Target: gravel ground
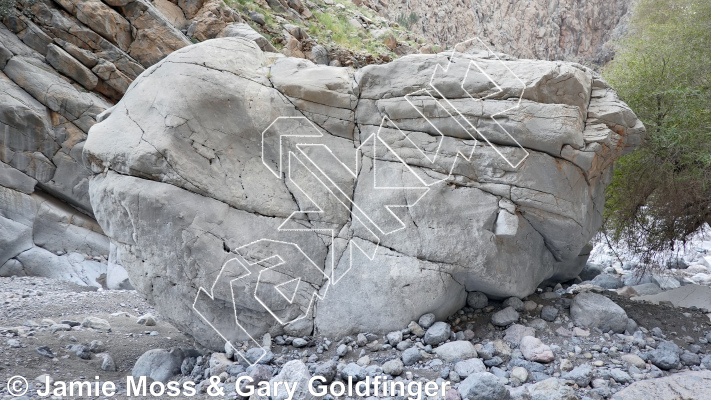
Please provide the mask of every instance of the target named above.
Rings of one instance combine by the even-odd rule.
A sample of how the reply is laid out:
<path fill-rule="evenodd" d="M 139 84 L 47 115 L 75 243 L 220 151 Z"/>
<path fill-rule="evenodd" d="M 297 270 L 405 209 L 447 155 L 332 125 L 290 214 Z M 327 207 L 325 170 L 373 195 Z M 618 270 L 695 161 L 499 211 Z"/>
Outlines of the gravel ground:
<path fill-rule="evenodd" d="M 635 381 L 659 377 L 685 370 L 697 370 L 706 368 L 697 364 L 660 370 L 650 361 L 634 366 L 623 357 L 652 351 L 664 342 L 674 342 L 679 346 L 678 355 L 683 353 L 696 354 L 701 359 L 711 352 L 709 319 L 702 311 L 636 302 L 610 291 L 593 290 L 602 293 L 624 309 L 639 327 L 635 334 L 613 334 L 594 329 L 581 330 L 572 323 L 569 308 L 574 295 L 559 287 L 557 292 L 540 292 L 520 301 L 516 299 L 503 302 L 488 300 L 485 307 L 465 307 L 443 323 L 433 324 L 425 317 L 388 336 L 363 333 L 344 338 L 305 337 L 301 338 L 281 336 L 271 339 L 272 360 L 264 366 L 266 375 L 275 376 L 288 361 L 299 360 L 312 376 L 331 361 L 339 378 L 357 374 L 382 375 L 388 361 L 404 361 L 414 354 L 419 360 L 410 365 L 401 366 L 402 373 L 387 378 L 406 382 L 449 381 L 452 389 L 446 398 L 456 400 L 465 377 L 457 373 L 457 363 L 468 357 L 459 356 L 447 361 L 439 352 L 445 343 L 474 343 L 481 368 L 497 376 L 514 393 L 546 379 L 556 378 L 579 399 L 605 399 Z M 126 399 L 125 382 L 138 358 L 150 349 L 200 349 L 204 356 L 191 360 L 198 365 L 183 375 L 174 376 L 171 380 L 200 382 L 196 399 L 213 398 L 205 394 L 209 376 L 220 376 L 228 398 L 235 398 L 234 381 L 241 375 L 255 373 L 255 369 L 246 369 L 236 363 L 226 370 L 210 364 L 225 354 L 208 352 L 167 322 L 134 291 L 97 290 L 47 278 L 18 277 L 0 279 L 0 335 L 0 399 L 11 399 L 4 384 L 11 376 L 22 375 L 30 381 L 31 389 L 25 399 L 38 398 L 36 390 L 44 388 L 35 379 L 47 373 L 56 381 L 113 381 L 120 392 L 111 398 Z M 553 361 L 532 362 L 522 355 L 523 347 L 506 335 L 516 328 L 529 328 L 549 351 Z M 579 366 L 592 368 L 592 382 L 584 387 L 572 381 L 568 371 Z M 499 326 L 491 325 L 495 314 L 509 306 L 519 309 L 515 321 Z M 81 358 L 67 346 L 82 345 L 96 348 Z M 102 370 L 103 353 L 108 353 L 115 364 L 115 370 Z M 149 326 L 138 324 L 138 316 L 153 315 L 157 324 Z M 87 317 L 105 320 L 111 328 L 85 323 Z M 39 354 L 37 347 L 48 346 L 54 357 Z M 438 327 L 444 328 L 442 340 L 431 339 Z M 80 398 L 106 398 L 84 396 Z"/>
<path fill-rule="evenodd" d="M 30 380 L 47 373 L 56 381 L 87 380 L 94 381 L 97 375 L 101 380 L 124 381 L 139 356 L 150 349 L 175 347 L 194 348 L 196 344 L 168 323 L 162 320 L 152 307 L 134 291 L 112 290 L 99 290 L 49 278 L 33 277 L 0 278 L 0 332 L 3 337 L 0 347 L 0 396 L 6 392 L 5 384 L 10 377 L 20 374 Z M 118 371 L 105 371 L 101 370 L 102 358 L 92 355 L 90 360 L 84 360 L 67 350 L 66 346 L 77 344 L 89 345 L 94 339 L 103 342 L 103 352 L 111 354 Z M 94 329 L 77 326 L 68 331 L 51 332 L 48 326 L 65 321 L 80 323 L 88 316 L 104 319 L 110 323 L 110 330 Z M 137 317 L 149 313 L 156 316 L 157 324 L 153 326 L 138 325 Z M 39 355 L 35 349 L 41 346 L 48 346 L 56 357 L 50 358 Z M 11 347 L 7 342 L 12 339 L 19 341 L 21 347 Z"/>

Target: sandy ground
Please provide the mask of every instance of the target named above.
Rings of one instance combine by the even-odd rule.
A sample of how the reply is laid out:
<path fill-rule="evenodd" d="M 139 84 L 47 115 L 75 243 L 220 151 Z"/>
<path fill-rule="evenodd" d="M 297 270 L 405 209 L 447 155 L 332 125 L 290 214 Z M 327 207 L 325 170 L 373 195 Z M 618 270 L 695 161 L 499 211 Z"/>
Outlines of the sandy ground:
<path fill-rule="evenodd" d="M 0 278 L 0 332 L 3 337 L 0 343 L 0 394 L 8 393 L 4 387 L 9 378 L 16 375 L 22 375 L 30 381 L 43 374 L 48 374 L 55 380 L 70 381 L 80 379 L 94 380 L 97 375 L 100 381 L 124 381 L 139 356 L 150 349 L 175 347 L 196 348 L 196 343 L 159 317 L 156 325 L 148 327 L 137 324 L 137 316 L 149 313 L 158 314 L 134 291 L 99 291 L 69 283 L 46 278 L 30 277 Z M 87 315 L 108 320 L 112 328 L 108 331 L 77 327 L 70 331 L 51 333 L 47 328 L 39 328 L 32 332 L 20 332 L 18 337 L 12 328 L 28 325 L 34 323 L 43 325 L 43 319 L 50 319 L 55 322 L 70 321 L 81 323 Z M 88 346 L 94 339 L 103 342 L 106 352 L 112 356 L 118 370 L 113 372 L 101 371 L 102 359 L 92 355 L 92 360 L 84 360 L 64 348 L 72 344 L 83 344 Z M 48 346 L 55 355 L 54 359 L 42 356 L 34 350 L 39 346 Z M 21 344 L 21 348 L 13 348 L 7 345 L 8 339 L 18 339 Z"/>

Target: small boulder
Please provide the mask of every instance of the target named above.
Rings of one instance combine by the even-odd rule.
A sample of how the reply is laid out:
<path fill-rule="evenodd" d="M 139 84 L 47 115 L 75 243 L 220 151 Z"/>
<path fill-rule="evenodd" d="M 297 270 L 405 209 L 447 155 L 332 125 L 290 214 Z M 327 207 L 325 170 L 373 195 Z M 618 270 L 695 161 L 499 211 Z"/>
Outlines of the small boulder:
<path fill-rule="evenodd" d="M 422 328 L 427 329 L 429 328 L 436 322 L 436 318 L 434 314 L 430 313 L 422 315 L 419 319 L 418 323 Z"/>
<path fill-rule="evenodd" d="M 110 323 L 104 319 L 89 316 L 84 319 L 81 326 L 94 329 L 101 330 L 107 330 L 111 329 Z"/>
<path fill-rule="evenodd" d="M 257 23 L 262 26 L 266 24 L 265 16 L 263 14 L 252 11 L 249 11 L 248 14 L 249 18 L 253 21 Z"/>
<path fill-rule="evenodd" d="M 149 313 L 139 317 L 137 320 L 137 324 L 141 325 L 150 326 L 154 326 L 156 325 L 156 321 L 154 316 L 153 315 Z"/>
<path fill-rule="evenodd" d="M 593 376 L 593 367 L 589 364 L 583 364 L 574 368 L 570 371 L 563 374 L 562 377 L 565 380 L 570 380 L 575 382 L 580 388 L 587 387 L 590 383 Z"/>
<path fill-rule="evenodd" d="M 532 399 L 539 400 L 576 400 L 578 399 L 573 388 L 567 386 L 560 380 L 556 378 L 548 378 L 532 385 L 529 388 L 529 392 Z"/>
<path fill-rule="evenodd" d="M 388 333 L 386 337 L 389 344 L 394 347 L 398 345 L 402 340 L 403 339 L 403 335 L 401 331 L 396 331 Z"/>
<path fill-rule="evenodd" d="M 301 360 L 292 360 L 284 364 L 279 374 L 272 378 L 269 383 L 271 387 L 276 387 L 278 382 L 282 383 L 282 389 L 271 395 L 271 400 L 301 399 L 306 400 L 310 400 L 315 398 L 309 389 L 309 381 L 311 378 L 308 367 Z M 290 384 L 290 388 L 293 385 L 294 392 L 290 395 L 283 387 L 284 382 Z"/>
<path fill-rule="evenodd" d="M 54 354 L 48 346 L 40 346 L 35 348 L 35 351 L 40 355 L 49 358 L 54 358 L 55 356 Z"/>
<path fill-rule="evenodd" d="M 517 311 L 512 307 L 508 307 L 504 309 L 493 314 L 491 318 L 491 323 L 496 326 L 504 327 L 516 322 L 519 320 L 519 315 Z"/>
<path fill-rule="evenodd" d="M 116 372 L 117 368 L 113 359 L 108 353 L 100 353 L 96 356 L 103 359 L 101 366 L 101 370 L 109 372 Z"/>
<path fill-rule="evenodd" d="M 530 361 L 542 363 L 549 363 L 553 361 L 555 357 L 550 347 L 542 343 L 541 340 L 531 336 L 526 336 L 521 339 L 519 347 L 525 359 Z"/>
<path fill-rule="evenodd" d="M 91 359 L 91 353 L 88 347 L 83 345 L 77 344 L 73 345 L 71 345 L 67 346 L 68 351 L 74 354 L 78 357 L 82 359 L 87 360 Z"/>
<path fill-rule="evenodd" d="M 679 280 L 672 276 L 653 274 L 652 277 L 652 281 L 656 283 L 661 289 L 666 290 L 670 290 L 678 288 L 681 286 Z"/>
<path fill-rule="evenodd" d="M 469 376 L 459 384 L 458 390 L 460 395 L 463 400 L 510 400 L 510 395 L 509 390 L 505 387 L 499 378 L 492 374 L 487 372 L 479 372 Z"/>
<path fill-rule="evenodd" d="M 338 364 L 335 360 L 330 360 L 326 362 L 317 366 L 315 370 L 315 375 L 323 377 L 326 381 L 327 384 L 331 383 L 334 379 L 336 377 Z"/>
<path fill-rule="evenodd" d="M 417 336 L 418 337 L 422 337 L 425 335 L 425 331 L 417 322 L 413 321 L 412 320 L 408 326 L 408 327 L 413 335 Z"/>
<path fill-rule="evenodd" d="M 654 295 L 662 292 L 662 289 L 655 283 L 646 283 L 638 285 L 632 286 L 632 288 L 639 296 L 648 295 Z"/>
<path fill-rule="evenodd" d="M 675 368 L 679 365 L 680 359 L 680 348 L 673 342 L 667 341 L 663 341 L 658 344 L 656 349 L 646 353 L 647 359 L 660 369 L 667 370 Z"/>
<path fill-rule="evenodd" d="M 229 367 L 234 363 L 228 359 L 225 353 L 217 353 L 212 353 L 209 361 L 210 373 L 213 376 L 219 376 L 222 372 L 226 372 Z M 181 362 L 182 365 L 182 359 Z"/>
<path fill-rule="evenodd" d="M 699 355 L 691 352 L 687 350 L 686 350 L 681 354 L 680 359 L 681 363 L 685 366 L 696 366 L 700 365 L 701 361 L 701 359 Z"/>
<path fill-rule="evenodd" d="M 526 382 L 528 379 L 528 372 L 525 368 L 516 366 L 518 367 L 516 367 L 512 368 L 510 375 L 512 382 L 519 385 Z"/>
<path fill-rule="evenodd" d="M 621 279 L 614 275 L 608 274 L 600 274 L 594 278 L 591 282 L 593 284 L 601 287 L 605 289 L 617 289 L 621 288 L 625 286 Z"/>
<path fill-rule="evenodd" d="M 480 292 L 469 292 L 467 296 L 467 305 L 474 309 L 482 309 L 488 306 L 488 297 L 484 293 Z"/>
<path fill-rule="evenodd" d="M 553 322 L 556 318 L 559 312 L 557 308 L 555 307 L 546 305 L 542 309 L 540 315 L 541 319 L 542 319 L 549 322 Z"/>
<path fill-rule="evenodd" d="M 59 331 L 67 331 L 71 330 L 71 326 L 67 324 L 55 324 L 49 327 L 51 333 L 55 333 Z"/>
<path fill-rule="evenodd" d="M 454 366 L 454 370 L 461 378 L 465 378 L 473 374 L 477 373 L 486 372 L 486 367 L 481 359 L 476 358 L 469 359 L 457 362 Z"/>
<path fill-rule="evenodd" d="M 461 360 L 477 357 L 477 352 L 473 344 L 468 341 L 455 341 L 447 343 L 441 345 L 435 349 L 435 353 L 441 358 L 446 361 L 451 362 L 458 359 Z"/>
<path fill-rule="evenodd" d="M 616 382 L 621 384 L 625 384 L 633 382 L 633 380 L 631 376 L 626 372 L 618 368 L 614 368 L 609 371 L 609 376 Z"/>
<path fill-rule="evenodd" d="M 184 354 L 182 350 L 178 348 L 171 348 L 170 350 L 160 349 L 153 349 L 146 352 L 138 359 L 131 372 L 131 375 L 136 378 L 143 376 L 149 377 L 155 381 L 166 382 L 172 377 L 180 373 L 180 369 L 184 358 Z"/>
<path fill-rule="evenodd" d="M 580 273 L 579 276 L 582 281 L 588 281 L 592 280 L 603 272 L 603 268 L 601 265 L 593 263 L 587 263 L 583 269 Z"/>
<path fill-rule="evenodd" d="M 355 363 L 350 363 L 340 371 L 340 376 L 344 381 L 348 381 L 349 376 L 353 381 L 357 382 L 365 380 L 367 376 L 367 372 L 365 368 L 362 367 Z"/>
<path fill-rule="evenodd" d="M 451 334 L 451 330 L 450 325 L 444 322 L 437 322 L 428 328 L 424 336 L 424 343 L 434 346 L 444 342 L 449 339 Z"/>
<path fill-rule="evenodd" d="M 621 356 L 621 360 L 628 364 L 636 367 L 640 369 L 644 369 L 646 365 L 645 361 L 640 357 L 634 354 L 625 354 Z"/>
<path fill-rule="evenodd" d="M 516 297 L 510 297 L 503 302 L 504 307 L 511 307 L 515 310 L 520 312 L 524 310 L 524 304 L 522 300 Z"/>
<path fill-rule="evenodd" d="M 269 350 L 257 347 L 253 347 L 244 353 L 244 357 L 251 365 L 256 363 L 261 364 L 269 364 L 274 358 L 274 354 Z"/>
<path fill-rule="evenodd" d="M 628 316 L 624 310 L 607 297 L 597 294 L 587 292 L 578 294 L 572 301 L 570 309 L 570 315 L 574 324 L 581 327 L 590 328 L 599 328 L 604 332 L 611 331 L 618 333 L 624 332 L 627 326 Z"/>
<path fill-rule="evenodd" d="M 394 359 L 384 363 L 382 367 L 384 373 L 392 376 L 396 377 L 402 374 L 404 365 L 400 359 Z"/>
<path fill-rule="evenodd" d="M 532 327 L 527 327 L 523 325 L 517 324 L 513 324 L 507 328 L 505 332 L 504 341 L 508 342 L 515 345 L 518 345 L 523 337 L 527 336 L 531 336 L 535 337 L 535 329 Z"/>
<path fill-rule="evenodd" d="M 420 350 L 415 347 L 411 347 L 402 352 L 401 357 L 404 365 L 409 366 L 413 365 L 422 360 L 422 355 L 420 352 Z"/>

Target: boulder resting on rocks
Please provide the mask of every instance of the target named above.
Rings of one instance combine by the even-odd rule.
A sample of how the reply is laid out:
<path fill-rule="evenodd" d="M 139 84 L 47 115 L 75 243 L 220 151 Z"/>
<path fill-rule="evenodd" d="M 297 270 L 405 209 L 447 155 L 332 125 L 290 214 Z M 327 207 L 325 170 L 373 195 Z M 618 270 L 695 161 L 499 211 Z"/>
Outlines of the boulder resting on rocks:
<path fill-rule="evenodd" d="M 223 337 L 236 342 L 291 330 L 337 336 L 364 331 L 388 333 L 431 311 L 440 321 L 466 304 L 467 292 L 480 291 L 493 298 L 526 297 L 544 280 L 563 281 L 577 277 L 587 256 L 579 258 L 601 223 L 604 194 L 614 160 L 637 146 L 644 126 L 599 75 L 575 63 L 501 59 L 487 52 L 454 55 L 463 58 L 433 83 L 492 145 L 480 141 L 469 162 L 455 161 L 458 153 L 473 150 L 474 140 L 446 111 L 438 100 L 425 94 L 436 66 L 449 62 L 445 54 L 406 56 L 388 64 L 368 66 L 357 71 L 319 65 L 303 59 L 271 57 L 250 40 L 227 36 L 179 49 L 138 76 L 119 103 L 106 112 L 90 132 L 82 156 L 93 173 L 89 188 L 94 215 L 112 243 L 136 290 L 149 299 L 166 319 L 210 348 L 223 349 Z M 465 71 L 471 59 L 480 64 L 503 90 L 497 93 L 487 75 Z M 277 253 L 285 262 L 271 269 L 268 259 Z M 240 329 L 227 317 L 239 309 Z M 500 114 L 521 97 L 521 107 Z M 264 293 L 253 295 L 258 280 Z M 441 147 L 431 139 L 441 137 Z"/>

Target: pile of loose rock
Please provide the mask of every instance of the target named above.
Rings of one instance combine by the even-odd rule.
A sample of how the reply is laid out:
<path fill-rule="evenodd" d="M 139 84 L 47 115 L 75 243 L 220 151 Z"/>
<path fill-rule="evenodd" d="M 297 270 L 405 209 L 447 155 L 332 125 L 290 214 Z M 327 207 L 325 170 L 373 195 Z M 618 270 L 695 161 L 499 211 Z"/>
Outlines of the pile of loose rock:
<path fill-rule="evenodd" d="M 365 333 L 338 339 L 318 337 L 265 336 L 261 342 L 267 353 L 258 347 L 234 349 L 228 345 L 225 352 L 200 355 L 179 349 L 149 351 L 140 358 L 133 370 L 133 375 L 144 375 L 167 381 L 174 374 L 183 374 L 180 379 L 198 381 L 197 389 L 204 392 L 210 383 L 208 377 L 217 376 L 229 397 L 238 397 L 233 386 L 240 376 L 248 375 L 256 382 L 285 380 L 303 382 L 318 374 L 328 381 L 360 381 L 380 375 L 384 379 L 407 382 L 425 381 L 448 382 L 447 399 L 633 399 L 641 392 L 658 399 L 671 387 L 697 388 L 688 398 L 701 399 L 711 391 L 711 332 L 701 313 L 689 314 L 689 323 L 678 328 L 686 332 L 664 332 L 659 328 L 648 329 L 629 318 L 625 310 L 604 294 L 585 291 L 578 293 L 579 284 L 565 289 L 559 285 L 523 299 L 509 298 L 502 302 L 491 301 L 479 292 L 470 293 L 466 306 L 446 321 L 436 321 L 434 314 L 427 314 L 400 330 L 381 336 Z"/>
<path fill-rule="evenodd" d="M 446 387 L 446 394 L 432 399 L 614 399 L 665 398 L 706 399 L 711 395 L 711 328 L 703 311 L 632 301 L 611 291 L 587 285 L 558 285 L 537 292 L 525 298 L 491 299 L 478 292 L 469 293 L 466 306 L 443 321 L 428 313 L 396 330 L 381 336 L 366 332 L 340 338 L 267 334 L 259 339 L 261 347 L 245 344 L 216 353 L 193 347 L 193 341 L 179 334 L 132 291 L 89 291 L 73 293 L 71 284 L 40 278 L 24 277 L 0 281 L 7 289 L 1 299 L 5 307 L 0 332 L 5 337 L 0 355 L 0 377 L 5 379 L 20 372 L 30 378 L 33 393 L 42 388 L 46 374 L 52 380 L 86 380 L 98 375 L 117 384 L 117 399 L 127 398 L 126 375 L 164 382 L 195 382 L 198 399 L 209 398 L 208 390 L 217 379 L 227 398 L 240 398 L 234 388 L 239 380 L 242 389 L 247 390 L 246 375 L 256 384 L 263 382 L 296 382 L 300 394 L 297 399 L 311 398 L 306 387 L 311 376 L 323 376 L 327 385 L 333 382 L 363 382 L 367 378 L 407 384 L 433 382 Z M 408 396 L 382 397 L 402 400 Z"/>

